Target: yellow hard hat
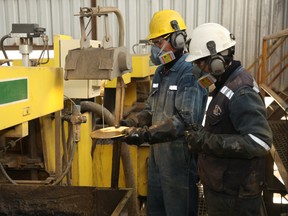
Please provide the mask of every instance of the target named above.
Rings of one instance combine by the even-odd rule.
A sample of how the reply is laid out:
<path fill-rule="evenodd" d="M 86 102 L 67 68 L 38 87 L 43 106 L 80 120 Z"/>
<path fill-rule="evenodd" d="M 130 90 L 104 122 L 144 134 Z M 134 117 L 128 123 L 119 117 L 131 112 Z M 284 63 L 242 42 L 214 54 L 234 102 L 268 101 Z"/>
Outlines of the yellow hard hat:
<path fill-rule="evenodd" d="M 150 40 L 156 38 L 163 35 L 171 33 L 176 31 L 176 29 L 172 27 L 171 22 L 171 21 L 176 20 L 178 23 L 179 30 L 186 30 L 186 25 L 182 17 L 177 11 L 173 10 L 162 10 L 155 13 L 154 14 L 150 22 L 149 28 L 149 32 L 150 32 L 146 39 Z"/>

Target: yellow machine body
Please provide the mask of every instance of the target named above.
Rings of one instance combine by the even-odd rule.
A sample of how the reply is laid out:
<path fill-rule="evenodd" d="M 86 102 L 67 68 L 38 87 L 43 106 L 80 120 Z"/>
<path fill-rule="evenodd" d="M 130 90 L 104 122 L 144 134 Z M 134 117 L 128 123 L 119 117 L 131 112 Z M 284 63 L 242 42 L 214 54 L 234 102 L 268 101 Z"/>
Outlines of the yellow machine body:
<path fill-rule="evenodd" d="M 1 118 L 0 126 L 0 130 L 11 127 L 48 114 L 63 109 L 63 71 L 61 68 L 39 67 L 35 68 L 25 67 L 16 67 L 0 67 L 0 120 Z"/>
<path fill-rule="evenodd" d="M 65 83 L 63 76 L 63 69 L 61 63 L 65 58 L 61 52 L 61 47 L 59 41 L 72 39 L 72 37 L 57 35 L 54 42 L 54 59 L 50 59 L 48 67 L 23 67 L 14 65 L 21 65 L 21 60 L 12 61 L 14 66 L 8 67 L 0 67 L 0 83 L 12 82 L 8 89 L 13 89 L 13 84 L 19 92 L 27 92 L 25 97 L 20 95 L 18 99 L 13 96 L 6 96 L 2 91 L 0 96 L 1 100 L 0 109 L 1 114 L 0 130 L 14 126 L 21 125 L 18 130 L 24 130 L 28 131 L 28 121 L 38 118 L 41 126 L 41 134 L 43 141 L 42 147 L 43 151 L 43 160 L 45 169 L 51 176 L 55 176 L 56 172 L 57 150 L 56 136 L 62 136 L 63 131 L 56 131 L 55 120 L 50 114 L 65 110 L 64 101 L 68 96 L 64 93 Z M 71 169 L 71 182 L 73 186 L 80 186 L 111 187 L 113 143 L 104 143 L 93 145 L 93 141 L 90 136 L 93 128 L 93 123 L 92 113 L 83 113 L 88 121 L 81 124 L 80 131 L 80 141 L 78 142 Z M 137 100 L 137 89 L 139 89 L 139 82 L 149 88 L 151 80 L 150 76 L 154 74 L 156 67 L 149 65 L 149 55 L 145 54 L 131 56 L 132 60 L 133 72 L 123 75 L 124 82 L 127 86 L 125 96 L 125 106 L 128 107 L 133 105 Z M 140 147 L 132 146 L 128 146 L 130 159 L 134 175 L 137 192 L 138 196 L 147 196 L 147 175 L 149 151 L 149 145 L 145 145 Z M 119 181 L 119 188 L 126 188 L 125 175 L 123 164 L 123 159 L 120 160 Z M 116 88 L 116 79 L 106 82 L 105 88 Z M 63 139 L 60 143 L 60 157 L 63 158 Z M 63 121 L 65 134 L 68 134 L 67 122 Z M 100 101 L 97 95 L 94 101 Z M 70 100 L 78 98 L 71 97 Z M 18 84 L 20 79 L 20 89 Z"/>
<path fill-rule="evenodd" d="M 92 113 L 84 113 L 87 119 L 86 123 L 81 124 L 80 132 L 81 136 L 78 143 L 72 166 L 72 185 L 77 186 L 111 187 L 112 163 L 112 157 L 113 145 L 110 143 L 96 144 L 93 152 L 92 141 L 93 141 L 90 136 L 93 126 Z M 149 55 L 142 54 L 140 55 L 132 55 L 132 64 L 133 68 L 131 73 L 124 74 L 123 77 L 124 82 L 127 86 L 125 93 L 125 105 L 129 106 L 137 100 L 136 91 L 137 91 L 136 84 L 137 80 L 145 79 L 154 73 L 156 66 L 149 66 Z M 147 164 L 149 152 L 149 145 L 139 147 L 133 146 L 129 146 L 130 156 L 136 183 L 137 190 L 139 195 L 143 196 L 147 196 Z M 54 60 L 53 58 L 54 66 L 59 67 L 65 56 L 62 56 L 61 50 L 62 50 L 60 41 L 65 40 L 72 40 L 71 37 L 63 35 L 56 35 L 54 38 Z M 55 139 L 55 129 L 54 120 L 47 117 L 40 118 L 44 129 L 44 137 L 47 143 L 53 143 Z M 49 171 L 53 173 L 55 170 L 55 145 L 50 145 L 46 145 L 47 159 L 47 167 Z M 121 159 L 120 163 L 119 180 L 119 187 L 124 188 L 125 186 L 125 176 Z M 116 78 L 105 83 L 105 88 L 116 88 Z M 65 130 L 67 134 L 67 128 L 65 124 Z M 66 94 L 71 95 L 67 91 Z M 100 98 L 96 97 L 97 101 Z M 64 81 L 64 87 L 66 81 Z"/>
<path fill-rule="evenodd" d="M 136 54 L 132 55 L 132 67 L 133 69 L 131 73 L 131 77 L 136 78 L 141 78 L 149 76 L 154 74 L 157 67 L 158 66 L 150 66 L 150 54 Z"/>

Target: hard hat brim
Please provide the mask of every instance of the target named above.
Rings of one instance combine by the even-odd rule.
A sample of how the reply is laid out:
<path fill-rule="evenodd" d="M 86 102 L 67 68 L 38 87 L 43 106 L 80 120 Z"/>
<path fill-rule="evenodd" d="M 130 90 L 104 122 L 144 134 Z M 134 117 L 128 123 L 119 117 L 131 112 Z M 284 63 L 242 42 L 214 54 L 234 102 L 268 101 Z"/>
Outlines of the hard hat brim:
<path fill-rule="evenodd" d="M 185 61 L 188 62 L 192 62 L 198 59 L 199 59 L 199 57 L 194 55 L 189 54 L 186 58 Z"/>

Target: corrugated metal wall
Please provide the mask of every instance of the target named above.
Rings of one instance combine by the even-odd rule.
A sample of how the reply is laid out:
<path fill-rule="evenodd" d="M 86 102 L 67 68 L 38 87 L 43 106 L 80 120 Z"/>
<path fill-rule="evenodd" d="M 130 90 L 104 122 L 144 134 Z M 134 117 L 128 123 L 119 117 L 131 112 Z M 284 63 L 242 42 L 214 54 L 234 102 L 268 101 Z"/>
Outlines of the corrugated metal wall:
<path fill-rule="evenodd" d="M 263 36 L 277 32 L 288 27 L 288 0 L 97 0 L 97 5 L 102 7 L 109 6 L 117 7 L 122 13 L 125 23 L 125 43 L 128 49 L 132 52 L 132 46 L 140 40 L 147 36 L 149 22 L 154 12 L 163 9 L 174 9 L 180 12 L 183 16 L 188 27 L 187 31 L 189 36 L 193 28 L 205 22 L 216 22 L 221 24 L 229 29 L 235 34 L 237 42 L 236 49 L 236 58 L 240 58 L 246 67 L 251 64 L 261 52 L 262 42 Z M 80 30 L 79 17 L 73 15 L 79 12 L 80 7 L 90 7 L 91 0 L 0 0 L 0 35 L 1 37 L 11 32 L 12 23 L 36 23 L 45 28 L 52 44 L 53 35 L 58 34 L 64 34 L 73 36 L 73 38 L 80 38 Z M 116 44 L 118 37 L 118 26 L 116 16 L 112 14 L 110 25 L 111 23 L 110 33 Z M 103 21 L 100 19 L 98 23 L 98 39 L 102 40 L 104 33 Z M 11 45 L 17 41 L 12 39 L 5 41 L 5 45 Z M 40 43 L 40 40 L 35 40 L 35 43 Z"/>

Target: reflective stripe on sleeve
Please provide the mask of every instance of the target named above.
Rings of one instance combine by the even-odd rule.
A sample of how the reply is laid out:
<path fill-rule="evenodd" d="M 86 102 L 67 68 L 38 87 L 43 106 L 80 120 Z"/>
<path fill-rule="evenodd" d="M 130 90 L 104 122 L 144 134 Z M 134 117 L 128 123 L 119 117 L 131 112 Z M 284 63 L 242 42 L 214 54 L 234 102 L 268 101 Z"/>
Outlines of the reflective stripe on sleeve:
<path fill-rule="evenodd" d="M 169 90 L 172 90 L 176 91 L 177 89 L 177 85 L 170 85 L 169 88 Z"/>
<path fill-rule="evenodd" d="M 268 145 L 263 141 L 257 137 L 252 134 L 248 134 L 255 142 L 264 148 L 265 148 L 266 151 L 269 151 L 270 150 L 270 146 Z"/>
<path fill-rule="evenodd" d="M 226 86 L 222 86 L 224 87 L 219 91 L 223 94 L 230 100 L 234 94 L 234 93 L 231 89 Z"/>
<path fill-rule="evenodd" d="M 260 91 L 258 86 L 256 82 L 255 81 L 254 79 L 253 82 L 253 90 L 257 93 L 261 92 Z"/>
<path fill-rule="evenodd" d="M 153 83 L 152 86 L 152 88 L 158 88 L 159 84 L 157 83 Z"/>

